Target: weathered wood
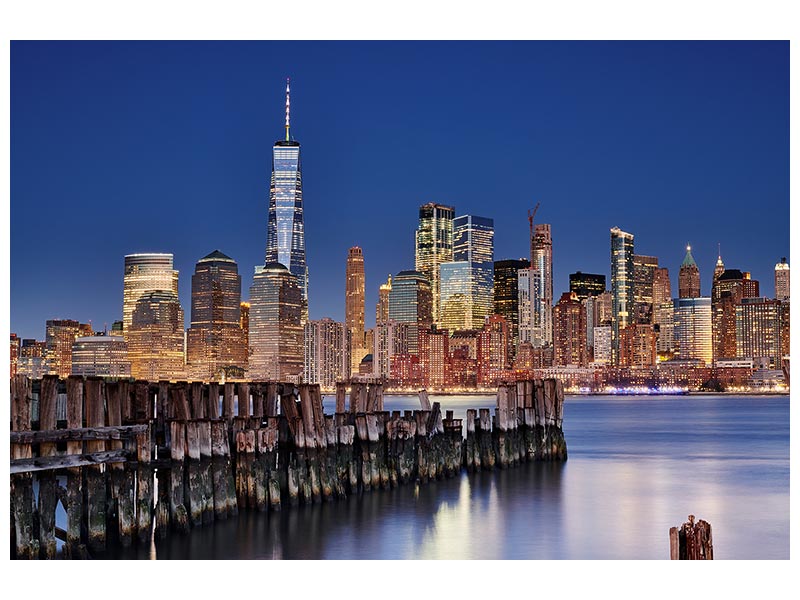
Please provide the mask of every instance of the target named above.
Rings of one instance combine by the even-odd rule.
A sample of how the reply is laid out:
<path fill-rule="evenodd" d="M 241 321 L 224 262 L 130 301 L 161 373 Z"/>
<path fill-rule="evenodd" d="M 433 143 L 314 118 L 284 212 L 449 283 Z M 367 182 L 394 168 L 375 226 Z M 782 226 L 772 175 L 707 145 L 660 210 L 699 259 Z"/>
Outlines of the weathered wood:
<path fill-rule="evenodd" d="M 252 416 L 260 418 L 264 416 L 265 406 L 266 383 L 255 383 L 250 385 L 250 391 L 252 395 Z"/>
<path fill-rule="evenodd" d="M 428 395 L 427 390 L 421 389 L 418 394 L 421 407 L 422 410 L 429 411 L 431 410 L 431 406 Z"/>
<path fill-rule="evenodd" d="M 205 408 L 206 408 L 203 396 L 204 388 L 202 382 L 192 382 L 190 385 L 190 400 L 191 418 L 196 419 L 201 419 L 206 417 Z"/>
<path fill-rule="evenodd" d="M 228 419 L 234 416 L 234 382 L 225 382 L 223 388 L 222 417 Z"/>
<path fill-rule="evenodd" d="M 269 417 L 274 417 L 278 415 L 278 407 L 279 403 L 278 392 L 278 384 L 275 382 L 267 382 L 266 387 L 266 395 L 264 400 L 265 404 L 264 409 L 264 416 Z"/>
<path fill-rule="evenodd" d="M 172 407 L 172 413 L 175 420 L 186 421 L 191 418 L 191 412 L 186 393 L 186 382 L 179 382 L 172 385 L 170 389 L 170 395 Z"/>
<path fill-rule="evenodd" d="M 144 424 L 138 425 L 93 427 L 70 429 L 54 429 L 43 431 L 9 432 L 11 443 L 22 443 L 27 444 L 81 441 L 116 440 L 123 440 L 134 436 L 138 433 L 148 430 L 148 426 Z"/>
<path fill-rule="evenodd" d="M 67 380 L 67 397 L 66 424 L 68 429 L 75 429 L 83 427 L 83 377 L 71 376 Z M 71 442 L 67 444 L 67 454 L 80 454 L 84 445 L 80 442 Z"/>
<path fill-rule="evenodd" d="M 219 384 L 216 382 L 212 382 L 208 384 L 208 394 L 206 398 L 206 416 L 214 421 L 220 418 L 220 403 Z"/>
<path fill-rule="evenodd" d="M 237 390 L 238 404 L 237 408 L 238 408 L 237 414 L 241 417 L 247 417 L 251 415 L 250 403 L 250 386 L 247 382 L 236 383 Z"/>
<path fill-rule="evenodd" d="M 38 457 L 23 459 L 15 459 L 10 461 L 10 474 L 26 473 L 67 468 L 72 468 L 110 463 L 121 463 L 128 462 L 129 458 L 126 450 L 115 450 L 79 455 L 59 455 L 47 457 Z"/>
<path fill-rule="evenodd" d="M 307 448 L 312 448 L 316 446 L 316 437 L 315 423 L 311 398 L 311 393 L 308 384 L 300 384 L 299 389 L 301 413 L 304 429 L 305 439 Z"/>
<path fill-rule="evenodd" d="M 701 520 L 695 522 L 695 515 L 688 515 L 688 521 L 681 526 L 680 530 L 676 530 L 677 538 L 677 544 L 673 539 L 675 528 L 670 528 L 670 553 L 671 559 L 688 560 L 713 560 L 713 548 L 711 526 L 708 522 Z"/>
<path fill-rule="evenodd" d="M 336 394 L 335 413 L 345 413 L 346 388 L 346 383 L 342 382 L 336 382 Z"/>
<path fill-rule="evenodd" d="M 321 449 L 327 445 L 325 431 L 325 418 L 320 387 L 318 384 L 314 384 L 309 387 L 310 396 L 314 425 L 314 429 L 316 436 L 316 446 Z"/>
<path fill-rule="evenodd" d="M 150 383 L 147 381 L 141 381 L 137 380 L 134 384 L 134 393 L 133 420 L 137 422 L 149 421 L 153 415 L 153 404 L 154 396 L 151 396 L 150 389 Z"/>

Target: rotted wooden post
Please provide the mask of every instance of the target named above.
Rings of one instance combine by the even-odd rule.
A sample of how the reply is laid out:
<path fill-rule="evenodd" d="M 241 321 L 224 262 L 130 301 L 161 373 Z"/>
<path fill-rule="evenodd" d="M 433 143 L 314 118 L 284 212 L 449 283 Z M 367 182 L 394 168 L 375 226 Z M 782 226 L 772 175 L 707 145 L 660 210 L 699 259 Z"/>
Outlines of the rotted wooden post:
<path fill-rule="evenodd" d="M 12 507 L 16 557 L 22 559 L 34 559 L 39 557 L 39 541 L 34 521 L 35 505 L 33 486 L 33 478 L 31 473 L 20 473 L 11 475 L 10 499 Z M 31 385 L 31 380 L 23 375 L 17 375 L 11 380 L 12 388 L 12 402 L 11 419 L 12 431 L 31 431 L 31 404 L 32 400 Z M 11 444 L 11 459 L 32 458 L 32 449 L 30 444 Z"/>
<path fill-rule="evenodd" d="M 91 551 L 104 552 L 106 545 L 106 506 L 107 500 L 106 493 L 105 468 L 102 464 L 85 467 L 87 491 L 87 510 L 88 546 Z M 102 379 L 98 377 L 88 377 L 85 382 L 85 406 L 87 427 L 101 427 L 105 426 L 104 385 Z M 90 441 L 85 443 L 89 454 L 106 450 L 104 441 Z"/>
<path fill-rule="evenodd" d="M 712 526 L 706 521 L 702 520 L 695 522 L 695 515 L 689 515 L 687 522 L 682 525 L 680 529 L 673 527 L 669 530 L 670 544 L 670 560 L 713 560 Z"/>
<path fill-rule="evenodd" d="M 38 475 L 39 483 L 39 500 L 38 504 L 39 522 L 39 536 L 41 557 L 45 559 L 55 559 L 57 548 L 55 534 L 55 512 L 57 501 L 57 483 L 54 471 L 45 471 Z M 41 382 L 39 398 L 39 429 L 43 431 L 56 429 L 56 404 L 58 393 L 58 377 L 54 375 L 45 375 Z M 53 456 L 57 454 L 56 445 L 41 443 L 40 448 L 40 457 Z"/>

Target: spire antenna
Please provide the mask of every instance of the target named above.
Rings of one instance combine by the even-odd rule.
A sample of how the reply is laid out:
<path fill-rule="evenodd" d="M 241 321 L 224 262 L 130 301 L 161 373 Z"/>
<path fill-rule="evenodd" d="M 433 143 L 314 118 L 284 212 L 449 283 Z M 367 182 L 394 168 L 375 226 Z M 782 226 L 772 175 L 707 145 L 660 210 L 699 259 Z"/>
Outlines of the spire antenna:
<path fill-rule="evenodd" d="M 285 108 L 286 114 L 285 126 L 286 132 L 286 142 L 290 141 L 290 80 L 287 76 L 286 95 L 286 104 Z"/>

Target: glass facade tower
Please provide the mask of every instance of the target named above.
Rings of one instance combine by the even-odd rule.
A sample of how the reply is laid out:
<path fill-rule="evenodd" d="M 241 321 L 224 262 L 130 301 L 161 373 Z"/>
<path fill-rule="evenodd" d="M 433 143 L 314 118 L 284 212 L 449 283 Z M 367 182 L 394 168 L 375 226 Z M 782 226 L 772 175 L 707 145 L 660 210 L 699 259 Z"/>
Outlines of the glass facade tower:
<path fill-rule="evenodd" d="M 419 222 L 415 238 L 415 269 L 427 277 L 430 283 L 433 296 L 432 312 L 434 322 L 438 324 L 440 320 L 440 286 L 439 281 L 440 273 L 439 266 L 443 263 L 453 261 L 453 230 L 454 208 L 433 203 L 428 203 L 419 208 Z"/>
<path fill-rule="evenodd" d="M 286 96 L 286 138 L 274 143 L 267 230 L 266 263 L 281 263 L 296 277 L 301 293 L 301 317 L 303 324 L 308 318 L 308 271 L 306 261 L 303 210 L 302 175 L 300 152 L 300 143 L 291 139 L 289 125 L 289 83 L 287 79 Z"/>
<path fill-rule="evenodd" d="M 610 230 L 611 234 L 611 282 L 612 304 L 612 364 L 618 364 L 619 358 L 619 349 L 620 331 L 632 323 L 634 307 L 634 288 L 633 284 L 634 266 L 634 235 L 615 227 Z"/>
<path fill-rule="evenodd" d="M 173 269 L 173 255 L 166 253 L 143 253 L 127 255 L 124 258 L 123 312 L 123 336 L 127 339 L 128 331 L 131 325 L 133 312 L 137 302 L 144 294 L 159 290 L 170 291 L 178 296 L 178 271 Z"/>
<path fill-rule="evenodd" d="M 408 341 L 408 353 L 413 354 L 418 354 L 419 348 L 419 330 L 429 328 L 432 323 L 432 297 L 431 286 L 426 276 L 416 271 L 401 271 L 392 281 L 392 287 L 389 293 L 389 320 L 409 324 Z"/>

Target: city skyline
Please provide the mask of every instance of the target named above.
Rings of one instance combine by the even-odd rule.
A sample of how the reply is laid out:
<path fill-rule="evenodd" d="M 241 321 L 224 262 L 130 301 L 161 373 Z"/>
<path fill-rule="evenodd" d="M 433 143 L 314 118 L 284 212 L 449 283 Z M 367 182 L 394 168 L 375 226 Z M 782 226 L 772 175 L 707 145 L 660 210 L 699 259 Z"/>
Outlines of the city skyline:
<path fill-rule="evenodd" d="M 93 142 L 111 142 L 97 130 L 110 117 L 126 140 L 141 117 L 111 114 L 124 100 L 112 93 L 107 110 L 93 120 L 77 102 L 100 83 L 81 69 L 89 54 L 101 63 L 135 55 L 147 64 L 162 51 L 182 65 L 188 59 L 167 43 L 110 43 L 108 56 L 98 56 L 98 43 L 12 43 L 12 111 L 11 329 L 22 338 L 42 339 L 46 319 L 67 318 L 91 322 L 97 331 L 121 318 L 122 256 L 143 252 L 174 254 L 176 270 L 183 273 L 179 294 L 182 307 L 190 307 L 188 277 L 198 259 L 217 247 L 242 266 L 242 295 L 252 282 L 252 268 L 263 255 L 263 225 L 268 201 L 269 153 L 283 120 L 281 81 L 291 75 L 298 136 L 304 142 L 304 194 L 311 319 L 344 320 L 344 262 L 350 245 L 365 249 L 366 306 L 375 306 L 385 276 L 414 268 L 414 233 L 418 208 L 428 201 L 455 207 L 455 215 L 482 214 L 496 222 L 495 260 L 527 257 L 527 210 L 541 201 L 537 221 L 553 225 L 553 299 L 569 290 L 568 275 L 576 271 L 609 275 L 607 228 L 617 226 L 636 235 L 636 253 L 655 257 L 668 269 L 676 291 L 678 267 L 688 241 L 701 272 L 701 289 L 708 297 L 718 245 L 726 266 L 749 272 L 762 283 L 762 296 L 773 296 L 773 265 L 789 254 L 788 227 L 776 234 L 771 224 L 788 213 L 788 94 L 788 43 L 519 43 L 522 57 L 541 69 L 539 83 L 548 81 L 547 60 L 572 64 L 591 62 L 589 47 L 594 47 L 616 77 L 607 82 L 616 93 L 631 85 L 630 69 L 645 60 L 687 66 L 689 59 L 721 67 L 701 91 L 724 96 L 724 117 L 710 115 L 698 92 L 676 87 L 673 110 L 690 118 L 699 139 L 681 141 L 659 129 L 665 124 L 638 117 L 662 134 L 657 143 L 682 152 L 695 143 L 725 156 L 734 152 L 740 174 L 722 159 L 704 164 L 702 178 L 683 155 L 670 163 L 671 178 L 649 189 L 644 174 L 654 174 L 652 161 L 670 154 L 640 139 L 644 153 L 653 151 L 647 170 L 613 170 L 615 178 L 628 173 L 613 192 L 606 181 L 585 198 L 574 197 L 568 212 L 562 205 L 579 190 L 563 170 L 577 160 L 595 176 L 609 158 L 587 151 L 592 143 L 567 126 L 567 113 L 551 113 L 551 121 L 533 115 L 511 127 L 512 116 L 501 119 L 503 140 L 518 152 L 513 161 L 529 160 L 527 173 L 543 173 L 557 165 L 546 153 L 555 148 L 565 163 L 552 174 L 514 179 L 497 187 L 498 201 L 480 185 L 467 186 L 458 176 L 459 144 L 469 144 L 474 125 L 441 112 L 455 94 L 434 83 L 430 112 L 414 131 L 424 126 L 453 154 L 434 174 L 421 167 L 411 152 L 415 146 L 408 134 L 381 140 L 369 137 L 382 161 L 357 152 L 347 159 L 322 138 L 342 115 L 314 100 L 330 76 L 298 66 L 327 44 L 198 43 L 198 57 L 219 68 L 246 48 L 299 47 L 299 56 L 267 70 L 283 72 L 251 84 L 248 96 L 210 94 L 218 104 L 204 99 L 179 122 L 188 141 L 210 129 L 209 141 L 225 141 L 226 126 L 259 123 L 258 133 L 237 148 L 238 170 L 218 153 L 172 140 L 171 152 L 188 152 L 155 169 L 151 159 L 139 156 L 133 166 L 146 176 L 132 187 L 149 189 L 153 198 L 120 215 L 109 208 L 108 191 L 125 198 L 133 191 L 111 186 L 111 172 L 87 179 L 88 166 L 99 159 Z M 41 276 L 51 254 L 50 244 L 34 245 L 23 231 L 31 210 L 50 212 L 64 226 L 55 228 L 51 244 L 67 247 L 83 268 L 53 275 L 56 281 Z M 87 126 L 64 161 L 33 160 L 30 153 L 41 134 L 30 131 L 31 119 L 41 117 L 51 130 L 53 152 L 66 150 L 64 138 L 73 126 L 65 116 L 77 111 Z M 77 69 L 86 85 L 48 113 L 36 74 L 61 82 Z M 593 78 L 584 65 L 542 102 L 552 109 L 556 98 L 571 98 L 573 113 L 585 126 L 596 110 L 566 93 Z M 369 119 L 386 78 L 370 84 L 359 104 L 368 113 L 351 123 L 350 133 L 368 134 Z M 462 44 L 486 71 L 490 57 L 507 56 L 515 45 L 507 43 Z M 502 98 L 516 118 L 536 78 L 517 78 Z M 213 180 L 207 192 L 191 197 L 176 180 L 201 168 L 210 170 L 195 185 Z M 409 69 L 420 57 L 399 58 L 403 43 L 374 43 L 382 55 Z M 137 98 L 163 120 L 176 98 L 157 98 L 140 91 Z M 397 105 L 381 126 L 387 132 L 422 109 L 414 103 L 406 109 Z M 564 125 L 577 154 L 566 161 L 565 140 L 529 138 Z M 744 218 L 737 205 L 754 192 L 744 179 L 757 181 L 759 210 Z M 435 50 L 436 63 L 464 64 L 449 46 L 422 42 Z M 710 129 L 720 134 L 723 121 L 738 130 L 736 140 L 709 142 Z M 362 61 L 353 51 L 358 44 L 328 43 L 353 64 Z M 476 91 L 461 99 L 465 106 L 452 108 L 458 116 L 484 97 Z M 74 234 L 77 225 L 102 232 L 103 252 L 96 252 L 97 236 Z M 764 110 L 745 122 L 733 118 L 754 102 Z M 391 180 L 393 185 L 367 190 L 363 175 L 373 169 L 373 184 Z M 612 155 L 643 167 L 629 151 L 618 145 Z M 164 68 L 133 79 L 163 83 Z M 211 85 L 211 74 L 196 74 L 182 83 Z M 427 85 L 432 74 L 425 71 L 402 81 Z M 49 305 L 41 287 L 46 283 L 61 290 Z M 414 173 L 406 186 L 396 186 L 396 173 Z M 65 186 L 62 194 L 46 193 L 53 180 Z M 243 114 L 227 111 L 239 99 L 247 108 Z M 238 172 L 252 189 L 238 196 L 244 183 L 233 182 Z M 334 214 L 348 227 L 325 227 Z M 220 205 L 232 209 L 203 214 L 203 207 Z M 343 92 L 334 107 L 343 110 L 347 88 L 335 86 Z M 683 192 L 664 205 L 666 189 L 675 194 L 676 186 Z M 688 220 L 681 204 L 685 201 L 695 212 Z M 678 114 L 658 114 L 673 125 Z M 374 325 L 373 311 L 367 310 L 366 327 Z M 748 90 L 756 80 L 764 84 L 757 93 Z M 769 78 L 756 65 L 770 63 Z M 649 202 L 630 203 L 642 195 L 653 199 Z M 408 160 L 389 168 L 399 154 Z M 684 77 L 697 78 L 697 65 Z M 52 73 L 57 63 L 68 73 Z M 357 199 L 337 203 L 349 194 Z M 591 120 L 596 135 L 601 125 Z"/>

